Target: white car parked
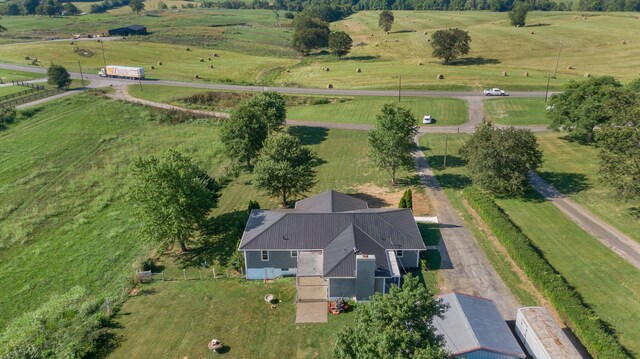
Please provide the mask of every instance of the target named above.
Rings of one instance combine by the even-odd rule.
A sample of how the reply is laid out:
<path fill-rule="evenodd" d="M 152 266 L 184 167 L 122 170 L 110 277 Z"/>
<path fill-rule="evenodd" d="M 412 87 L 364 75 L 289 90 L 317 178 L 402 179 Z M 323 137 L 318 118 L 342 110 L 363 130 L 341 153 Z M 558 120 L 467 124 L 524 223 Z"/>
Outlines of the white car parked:
<path fill-rule="evenodd" d="M 423 124 L 429 124 L 433 123 L 434 118 L 433 120 L 432 116 L 426 115 L 423 118 Z"/>

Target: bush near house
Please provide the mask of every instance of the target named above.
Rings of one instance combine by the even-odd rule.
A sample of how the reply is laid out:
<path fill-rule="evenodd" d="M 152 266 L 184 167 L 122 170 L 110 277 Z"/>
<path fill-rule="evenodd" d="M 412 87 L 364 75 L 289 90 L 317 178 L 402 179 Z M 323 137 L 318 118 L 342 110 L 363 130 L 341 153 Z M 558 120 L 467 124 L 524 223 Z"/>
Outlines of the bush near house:
<path fill-rule="evenodd" d="M 532 242 L 511 220 L 495 202 L 492 198 L 474 188 L 470 187 L 464 190 L 464 194 L 473 208 L 477 211 L 513 259 L 523 270 L 534 284 L 551 302 L 567 324 L 579 338 L 582 343 L 593 357 L 604 358 L 629 358 L 628 354 L 596 313 L 583 302 L 580 296 L 552 266 L 546 260 Z"/>

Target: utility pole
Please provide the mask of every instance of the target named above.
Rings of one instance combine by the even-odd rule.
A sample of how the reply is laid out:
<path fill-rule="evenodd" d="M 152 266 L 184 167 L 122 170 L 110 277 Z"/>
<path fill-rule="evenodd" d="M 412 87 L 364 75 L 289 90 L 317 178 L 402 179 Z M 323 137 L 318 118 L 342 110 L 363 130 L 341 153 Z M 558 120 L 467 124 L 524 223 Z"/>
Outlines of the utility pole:
<path fill-rule="evenodd" d="M 78 59 L 78 63 L 81 76 L 81 84 L 84 92 L 84 90 L 85 85 L 84 81 L 82 69 L 80 61 Z"/>
<path fill-rule="evenodd" d="M 102 53 L 103 57 L 105 72 L 106 70 L 107 64 L 106 62 L 106 58 L 104 48 L 104 40 L 100 40 L 101 45 L 102 49 Z"/>
<path fill-rule="evenodd" d="M 143 92 L 143 88 L 142 86 L 141 79 L 142 78 L 138 77 L 140 89 L 142 93 Z"/>
<path fill-rule="evenodd" d="M 446 169 L 446 163 L 448 148 L 448 135 L 449 134 L 445 135 L 445 149 L 443 165 L 443 169 Z"/>
<path fill-rule="evenodd" d="M 548 95 L 549 91 L 550 81 L 551 76 L 549 73 L 548 78 L 546 89 L 545 98 L 545 103 L 546 103 L 548 99 Z"/>
<path fill-rule="evenodd" d="M 561 53 L 563 45 L 563 41 L 560 41 L 560 46 L 558 55 L 557 60 L 554 71 L 553 77 L 554 79 L 556 78 L 557 70 Z"/>

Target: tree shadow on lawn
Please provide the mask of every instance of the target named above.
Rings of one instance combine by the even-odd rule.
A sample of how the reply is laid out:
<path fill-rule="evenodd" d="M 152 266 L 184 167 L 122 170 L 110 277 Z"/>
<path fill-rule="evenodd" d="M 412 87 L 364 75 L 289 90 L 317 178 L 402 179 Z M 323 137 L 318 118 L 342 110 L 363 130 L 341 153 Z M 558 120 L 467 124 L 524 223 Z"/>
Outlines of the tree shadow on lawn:
<path fill-rule="evenodd" d="M 576 173 L 548 172 L 539 172 L 539 175 L 561 192 L 564 194 L 575 194 L 587 190 L 591 188 L 587 178 L 584 174 Z"/>
<path fill-rule="evenodd" d="M 461 167 L 465 166 L 467 162 L 459 156 L 451 155 L 446 155 L 446 168 L 452 168 Z M 429 163 L 435 167 L 440 168 L 444 166 L 444 161 L 445 155 L 434 155 L 429 157 Z"/>
<path fill-rule="evenodd" d="M 630 207 L 628 210 L 629 214 L 631 214 L 635 219 L 640 220 L 640 206 L 636 206 L 634 207 Z"/>
<path fill-rule="evenodd" d="M 461 66 L 478 65 L 499 64 L 502 62 L 498 59 L 479 57 L 466 57 L 468 58 L 463 58 L 451 61 L 446 65 L 453 66 Z"/>
<path fill-rule="evenodd" d="M 359 61 L 361 61 L 374 60 L 379 58 L 379 56 L 365 55 L 363 56 L 355 56 L 343 57 L 342 60 Z"/>
<path fill-rule="evenodd" d="M 303 145 L 314 145 L 319 144 L 325 141 L 328 135 L 329 130 L 326 128 L 316 127 L 291 126 L 293 127 L 289 127 L 289 133 L 299 139 Z"/>
<path fill-rule="evenodd" d="M 176 255 L 176 260 L 183 268 L 194 267 L 216 263 L 222 266 L 227 266 L 230 259 L 237 249 L 238 242 L 242 235 L 247 218 L 246 211 L 235 211 L 222 214 L 209 219 L 203 226 L 201 236 L 195 240 L 192 246 L 187 253 L 180 254 Z"/>
<path fill-rule="evenodd" d="M 358 192 L 360 193 L 348 194 L 351 196 L 357 198 L 366 202 L 370 208 L 379 208 L 388 207 L 392 205 L 393 204 L 388 203 L 385 199 L 366 193 Z"/>
<path fill-rule="evenodd" d="M 470 177 L 463 175 L 448 173 L 443 173 L 436 176 L 442 188 L 446 188 L 460 190 L 472 185 L 472 181 Z"/>
<path fill-rule="evenodd" d="M 536 24 L 532 24 L 526 25 L 523 27 L 538 27 L 551 26 L 550 24 L 546 23 L 538 23 Z"/>

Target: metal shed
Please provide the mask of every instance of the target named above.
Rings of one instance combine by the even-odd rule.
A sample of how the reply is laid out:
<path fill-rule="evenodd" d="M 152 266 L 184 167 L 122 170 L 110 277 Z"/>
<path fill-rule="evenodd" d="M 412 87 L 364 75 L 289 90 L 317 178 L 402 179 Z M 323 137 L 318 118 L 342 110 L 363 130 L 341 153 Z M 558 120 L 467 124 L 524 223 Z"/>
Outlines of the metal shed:
<path fill-rule="evenodd" d="M 516 333 L 523 343 L 531 356 L 535 359 L 553 359 L 557 358 L 570 359 L 581 359 L 582 357 L 578 352 L 565 334 L 546 308 L 542 307 L 525 307 L 518 309 L 516 320 Z"/>
<path fill-rule="evenodd" d="M 449 308 L 444 315 L 444 319 L 434 318 L 434 325 L 438 334 L 442 335 L 445 341 L 445 348 L 451 353 L 452 357 L 470 359 L 503 359 L 526 358 L 525 354 L 499 312 L 494 302 L 488 299 L 457 293 L 451 293 L 439 296 Z"/>
<path fill-rule="evenodd" d="M 108 34 L 111 36 L 119 36 L 140 35 L 144 35 L 148 34 L 147 29 L 145 26 L 139 25 L 129 25 L 129 26 L 113 29 L 108 30 Z"/>

